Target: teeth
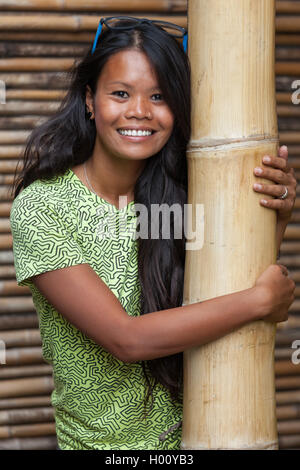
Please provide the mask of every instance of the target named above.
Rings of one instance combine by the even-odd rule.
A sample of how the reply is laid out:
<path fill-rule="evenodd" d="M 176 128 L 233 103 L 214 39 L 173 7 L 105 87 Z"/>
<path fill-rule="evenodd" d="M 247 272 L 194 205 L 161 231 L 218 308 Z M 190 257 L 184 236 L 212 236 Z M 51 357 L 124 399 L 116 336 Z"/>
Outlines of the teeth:
<path fill-rule="evenodd" d="M 149 136 L 153 133 L 151 131 L 133 130 L 127 130 L 119 129 L 118 131 L 121 135 L 136 136 Z"/>

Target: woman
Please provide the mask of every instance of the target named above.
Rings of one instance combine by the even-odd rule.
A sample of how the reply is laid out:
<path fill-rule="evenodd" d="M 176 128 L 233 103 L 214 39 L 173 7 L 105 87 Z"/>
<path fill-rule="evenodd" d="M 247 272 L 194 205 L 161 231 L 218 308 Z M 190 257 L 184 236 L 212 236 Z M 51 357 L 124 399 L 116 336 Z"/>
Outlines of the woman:
<path fill-rule="evenodd" d="M 187 200 L 187 173 L 185 151 L 190 135 L 190 70 L 187 55 L 171 34 L 152 22 L 123 19 L 106 21 L 107 28 L 82 60 L 74 69 L 71 85 L 58 113 L 32 133 L 25 150 L 25 165 L 16 190 L 10 218 L 13 237 L 17 284 L 30 286 L 39 319 L 44 359 L 52 364 L 55 388 L 52 394 L 59 447 L 65 449 L 178 449 L 180 444 L 182 405 L 182 350 L 212 341 L 253 320 L 286 321 L 288 309 L 294 299 L 295 282 L 288 278 L 285 266 L 271 265 L 259 278 L 253 288 L 200 303 L 182 307 L 182 298 L 185 252 L 185 236 L 175 237 L 175 219 L 171 220 L 170 238 L 151 238 L 151 210 L 154 204 L 179 204 L 183 208 Z M 286 171 L 285 159 L 273 156 L 271 165 Z M 144 217 L 137 219 L 136 207 L 145 208 Z M 138 221 L 144 235 L 134 238 Z M 164 224 L 163 220 L 158 222 L 160 235 Z M 290 176 L 288 191 L 295 185 Z M 120 205 L 120 195 L 126 199 L 125 205 Z"/>

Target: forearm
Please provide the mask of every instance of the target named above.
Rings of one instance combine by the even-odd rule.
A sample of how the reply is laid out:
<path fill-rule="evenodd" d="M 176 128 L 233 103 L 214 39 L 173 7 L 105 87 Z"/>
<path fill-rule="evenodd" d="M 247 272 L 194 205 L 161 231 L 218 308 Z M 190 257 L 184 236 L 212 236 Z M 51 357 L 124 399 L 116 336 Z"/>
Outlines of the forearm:
<path fill-rule="evenodd" d="M 285 231 L 290 219 L 277 219 L 276 232 L 276 238 L 277 254 L 279 254 L 282 241 L 283 240 Z"/>
<path fill-rule="evenodd" d="M 128 324 L 127 337 L 125 341 L 127 354 L 125 354 L 127 363 L 141 360 L 149 360 L 174 354 L 199 345 L 205 344 L 217 339 L 248 323 L 259 319 L 261 315 L 256 287 L 217 297 L 203 302 L 146 314 L 139 317 L 130 317 Z"/>

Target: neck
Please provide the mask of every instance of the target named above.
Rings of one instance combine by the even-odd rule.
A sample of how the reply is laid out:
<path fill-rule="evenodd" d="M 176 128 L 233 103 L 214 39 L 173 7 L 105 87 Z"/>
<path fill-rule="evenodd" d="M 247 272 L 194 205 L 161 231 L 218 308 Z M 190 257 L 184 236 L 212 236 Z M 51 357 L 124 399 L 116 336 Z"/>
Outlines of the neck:
<path fill-rule="evenodd" d="M 107 159 L 101 155 L 101 157 L 93 155 L 85 163 L 88 179 L 93 190 L 101 197 L 119 207 L 119 196 L 127 196 L 127 204 L 134 200 L 134 189 L 137 179 L 145 165 L 145 161 L 136 160 L 114 159 L 116 160 Z"/>

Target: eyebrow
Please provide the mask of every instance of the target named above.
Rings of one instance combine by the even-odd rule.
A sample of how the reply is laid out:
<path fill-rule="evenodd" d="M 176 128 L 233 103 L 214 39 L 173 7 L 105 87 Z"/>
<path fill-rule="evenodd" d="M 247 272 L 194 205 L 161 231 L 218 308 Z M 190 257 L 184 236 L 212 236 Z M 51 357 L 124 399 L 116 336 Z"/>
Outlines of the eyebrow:
<path fill-rule="evenodd" d="M 132 86 L 124 82 L 120 81 L 113 81 L 115 82 L 110 82 L 109 81 L 108 86 L 115 85 L 121 85 L 131 89 L 133 88 Z M 156 90 L 161 88 L 158 86 L 154 86 L 156 87 L 152 87 L 149 91 L 151 91 Z"/>

